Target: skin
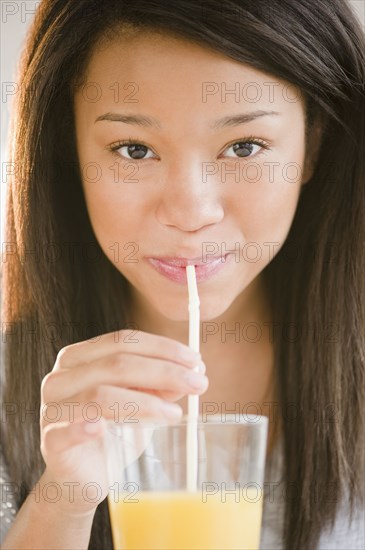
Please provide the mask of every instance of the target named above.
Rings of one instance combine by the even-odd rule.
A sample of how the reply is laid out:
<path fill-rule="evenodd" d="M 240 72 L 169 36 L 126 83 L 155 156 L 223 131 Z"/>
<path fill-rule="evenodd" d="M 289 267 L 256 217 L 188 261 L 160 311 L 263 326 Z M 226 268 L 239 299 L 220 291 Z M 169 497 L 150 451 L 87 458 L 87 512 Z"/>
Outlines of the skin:
<path fill-rule="evenodd" d="M 215 254 L 225 253 L 239 243 L 240 250 L 218 275 L 199 285 L 201 322 L 216 322 L 219 331 L 201 343 L 201 352 L 208 369 L 210 386 L 204 400 L 230 404 L 254 400 L 261 404 L 270 393 L 270 378 L 272 366 L 272 348 L 266 323 L 271 321 L 261 273 L 285 241 L 295 213 L 301 188 L 311 176 L 313 153 L 305 148 L 305 112 L 299 91 L 285 82 L 187 41 L 151 33 L 147 35 L 134 34 L 126 41 L 115 40 L 102 45 L 92 56 L 85 81 L 98 83 L 101 97 L 96 101 L 88 101 L 84 90 L 79 90 L 74 101 L 78 153 L 81 167 L 93 162 L 100 166 L 100 179 L 96 182 L 83 177 L 83 189 L 93 229 L 105 254 L 131 284 L 134 305 L 132 318 L 142 330 L 171 337 L 182 342 L 187 342 L 187 288 L 170 281 L 159 274 L 143 259 L 147 256 L 178 256 L 194 257 L 202 254 L 204 243 L 215 243 Z M 229 335 L 223 347 L 220 326 L 233 327 L 238 320 L 242 328 L 249 322 L 258 323 L 264 333 L 256 345 L 242 338 L 238 344 Z M 263 116 L 245 124 L 216 129 L 210 127 L 219 118 L 254 111 L 276 111 L 277 115 Z M 158 120 L 159 128 L 106 120 L 94 121 L 109 112 L 121 114 L 142 114 Z M 129 138 L 146 145 L 142 160 L 131 160 L 131 150 L 125 145 L 112 154 L 109 145 Z M 232 145 L 253 136 L 267 143 L 269 150 L 255 144 L 243 159 L 234 152 Z M 203 101 L 204 83 L 226 84 L 227 91 L 240 82 L 239 102 L 232 93 L 222 97 L 222 87 Z M 127 82 L 138 86 L 134 104 L 126 101 L 132 88 L 122 89 Z M 218 168 L 215 174 L 202 178 L 203 162 Z M 115 97 L 116 85 L 120 90 L 119 101 Z M 121 252 L 116 258 L 116 241 Z M 247 243 L 256 243 L 254 248 L 247 248 Z M 258 89 L 261 97 L 253 101 Z M 250 261 L 257 253 L 259 260 Z M 243 87 L 253 82 L 255 87 Z M 117 165 L 119 179 L 115 181 Z"/>
<path fill-rule="evenodd" d="M 202 252 L 202 242 L 217 243 L 216 253 L 233 248 L 236 242 L 240 243 L 240 260 L 231 262 L 221 273 L 199 287 L 202 320 L 216 319 L 224 314 L 238 299 L 243 307 L 249 302 L 249 292 L 261 292 L 260 285 L 250 285 L 274 256 L 272 248 L 263 243 L 280 243 L 274 247 L 276 254 L 286 238 L 296 209 L 301 186 L 310 176 L 305 172 L 304 107 L 300 100 L 289 102 L 284 94 L 288 84 L 218 54 L 185 41 L 159 36 L 137 36 L 124 43 L 117 40 L 94 53 L 85 80 L 98 83 L 102 93 L 98 101 L 88 101 L 81 90 L 75 95 L 75 112 L 78 155 L 81 167 L 91 162 L 99 164 L 101 176 L 96 182 L 83 177 L 83 188 L 92 225 L 99 243 L 109 259 L 131 284 L 141 319 L 147 312 L 157 320 L 150 320 L 150 328 L 157 326 L 175 336 L 183 334 L 187 321 L 186 287 L 178 285 L 161 276 L 142 259 L 146 256 L 199 256 Z M 208 97 L 206 102 L 202 102 L 202 85 L 207 82 L 226 83 L 230 90 L 236 81 L 244 85 L 253 81 L 262 90 L 261 100 L 249 103 L 242 95 L 238 104 L 232 94 L 223 102 L 219 93 Z M 280 116 L 264 116 L 244 125 L 212 131 L 210 124 L 221 117 L 257 110 L 278 111 Z M 146 115 L 160 121 L 160 129 L 104 120 L 95 122 L 96 118 L 108 112 Z M 145 142 L 149 149 L 145 159 L 132 161 L 125 146 L 114 156 L 107 148 L 111 143 L 130 138 Z M 265 150 L 256 145 L 250 157 L 239 158 L 229 145 L 251 135 L 271 142 L 271 150 Z M 221 168 L 204 182 L 202 176 L 203 162 L 217 163 Z M 245 243 L 256 242 L 262 255 L 259 261 L 244 261 L 247 256 L 255 257 L 255 249 L 244 249 Z M 126 82 L 136 83 L 138 90 L 133 97 L 137 103 L 123 101 L 132 89 L 122 90 Z M 240 176 L 228 175 L 224 183 L 222 173 L 224 163 L 227 171 L 237 166 L 240 162 Z M 300 176 L 294 181 L 295 169 L 288 168 L 288 162 L 300 166 Z M 120 92 L 119 102 L 115 102 L 114 83 L 118 83 Z M 109 167 L 118 163 L 119 182 L 114 181 L 116 170 Z M 119 259 L 111 247 L 119 241 Z M 268 82 L 276 84 L 271 98 Z M 288 97 L 295 97 L 296 90 L 286 91 Z M 124 243 L 136 243 L 125 250 Z M 292 181 L 285 180 L 285 170 Z M 279 163 L 278 168 L 268 164 Z"/>
<path fill-rule="evenodd" d="M 101 335 L 97 340 L 76 343 L 61 349 L 51 372 L 43 379 L 41 390 L 41 452 L 47 466 L 37 485 L 40 496 L 43 488 L 55 483 L 62 488 L 74 482 L 74 498 L 70 500 L 66 489 L 55 504 L 41 498 L 36 504 L 31 494 L 25 501 L 4 542 L 3 548 L 64 548 L 87 547 L 96 505 L 107 496 L 108 484 L 104 470 L 103 437 L 106 419 L 116 420 L 112 404 L 135 403 L 138 409 L 135 418 L 150 418 L 173 423 L 186 411 L 186 394 L 200 394 L 201 409 L 213 401 L 221 412 L 237 411 L 236 405 L 255 402 L 266 415 L 263 405 L 274 398 L 272 381 L 273 351 L 266 323 L 272 322 L 262 272 L 286 240 L 297 206 L 301 187 L 310 179 L 319 145 L 319 132 L 310 138 L 310 150 L 305 143 L 305 110 L 297 90 L 276 78 L 184 40 L 155 34 L 131 35 L 127 39 L 98 43 L 87 68 L 86 81 L 96 83 L 101 96 L 95 101 L 95 85 L 75 93 L 74 104 L 77 145 L 84 195 L 94 232 L 106 256 L 129 281 L 134 301 L 130 319 L 138 324 L 137 344 L 129 344 L 129 331 Z M 199 284 L 201 322 L 213 323 L 218 330 L 201 342 L 202 370 L 196 373 L 199 356 L 187 346 L 188 323 L 187 288 L 162 277 L 146 263 L 144 256 L 199 256 L 204 243 L 216 243 L 215 253 L 224 253 L 239 243 L 239 261 L 230 261 L 214 278 Z M 236 100 L 230 93 L 224 102 L 219 92 L 202 99 L 203 83 L 217 83 L 231 89 L 237 84 L 256 83 Z M 245 124 L 213 129 L 210 125 L 219 118 L 258 111 L 274 111 L 281 114 L 260 117 Z M 150 116 L 158 121 L 159 128 L 95 119 L 107 113 Z M 250 322 L 263 329 L 258 341 L 222 337 L 222 326 L 243 328 Z M 110 144 L 127 139 L 142 141 L 149 147 L 143 160 L 128 160 L 127 148 L 109 151 Z M 250 136 L 266 141 L 269 149 L 242 147 L 249 156 L 240 158 L 232 148 L 233 143 L 246 142 Z M 100 499 L 96 502 L 86 501 L 81 490 L 91 479 L 101 487 Z M 98 403 L 102 415 L 99 422 L 86 421 L 82 410 L 91 403 Z M 202 174 L 203 162 L 219 168 L 204 181 Z M 250 262 L 256 249 L 244 252 L 246 243 L 256 243 L 259 260 Z M 269 424 L 269 452 L 273 441 L 275 422 Z M 136 102 L 125 101 L 137 84 Z M 238 174 L 223 176 L 223 165 L 227 171 L 238 167 Z M 253 103 L 254 91 L 261 90 L 261 96 Z M 298 172 L 288 169 L 288 163 L 298 168 Z M 60 414 L 55 422 L 55 404 Z M 77 404 L 70 414 L 69 403 Z M 100 172 L 95 182 L 95 165 Z M 274 248 L 263 243 L 278 243 Z M 124 422 L 120 411 L 117 420 Z M 115 94 L 119 85 L 119 102 Z"/>

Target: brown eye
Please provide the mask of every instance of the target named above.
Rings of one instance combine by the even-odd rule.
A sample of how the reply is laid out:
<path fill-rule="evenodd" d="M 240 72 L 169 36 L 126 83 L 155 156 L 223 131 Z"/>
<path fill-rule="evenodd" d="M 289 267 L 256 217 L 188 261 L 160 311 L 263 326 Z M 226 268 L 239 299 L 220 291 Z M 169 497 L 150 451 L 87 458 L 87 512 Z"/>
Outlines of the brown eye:
<path fill-rule="evenodd" d="M 148 149 L 146 146 L 139 144 L 130 144 L 132 145 L 125 146 L 120 149 L 125 149 L 127 150 L 127 154 L 133 159 L 143 159 L 147 153 Z"/>
<path fill-rule="evenodd" d="M 130 160 L 143 160 L 151 158 L 156 158 L 156 156 L 148 146 L 137 142 L 127 141 L 125 142 L 120 142 L 113 145 L 109 148 L 113 153 L 125 159 Z"/>
<path fill-rule="evenodd" d="M 252 152 L 253 148 L 253 144 L 252 143 L 244 142 L 240 142 L 233 145 L 233 151 L 240 157 L 244 157 L 249 156 Z"/>
<path fill-rule="evenodd" d="M 247 158 L 255 155 L 263 150 L 270 150 L 270 146 L 268 142 L 263 140 L 263 139 L 252 136 L 242 138 L 242 139 L 233 143 L 226 148 L 223 153 L 223 156 L 239 159 L 240 158 Z"/>
<path fill-rule="evenodd" d="M 248 157 L 257 152 L 264 146 L 259 143 L 256 143 L 252 141 L 241 141 L 233 144 L 226 149 L 226 152 L 231 150 L 233 152 L 232 154 L 226 153 L 226 156 L 238 158 L 243 158 Z"/>

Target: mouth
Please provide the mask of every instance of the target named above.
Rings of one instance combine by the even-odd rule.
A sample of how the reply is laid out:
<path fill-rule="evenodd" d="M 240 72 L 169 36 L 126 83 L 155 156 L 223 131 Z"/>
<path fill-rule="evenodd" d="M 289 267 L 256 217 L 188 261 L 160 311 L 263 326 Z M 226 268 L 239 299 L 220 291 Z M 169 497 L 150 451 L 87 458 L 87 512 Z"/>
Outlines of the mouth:
<path fill-rule="evenodd" d="M 147 257 L 146 260 L 157 272 L 174 282 L 181 284 L 187 284 L 186 267 L 188 265 L 194 265 L 195 269 L 197 282 L 203 282 L 208 280 L 221 270 L 227 263 L 228 254 L 224 255 L 212 256 L 205 258 L 199 257 L 193 258 L 171 257 Z"/>
<path fill-rule="evenodd" d="M 224 256 L 219 255 L 213 256 L 209 255 L 209 257 L 205 258 L 201 256 L 193 258 L 175 257 L 156 257 L 151 259 L 159 261 L 164 263 L 168 265 L 179 267 L 185 267 L 188 265 L 194 265 L 196 266 L 205 265 L 214 261 L 221 260 L 227 256 L 227 254 Z"/>

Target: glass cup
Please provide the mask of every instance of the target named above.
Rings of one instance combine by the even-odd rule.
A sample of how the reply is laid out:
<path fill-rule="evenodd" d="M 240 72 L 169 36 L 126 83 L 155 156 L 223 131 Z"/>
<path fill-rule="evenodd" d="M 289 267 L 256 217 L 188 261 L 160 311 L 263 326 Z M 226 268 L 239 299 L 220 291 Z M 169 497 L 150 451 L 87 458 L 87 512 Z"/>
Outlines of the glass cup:
<path fill-rule="evenodd" d="M 267 441 L 268 418 L 263 416 L 227 414 L 200 416 L 196 425 L 197 460 L 194 466 L 197 476 L 195 490 L 187 489 L 187 444 L 188 420 L 185 415 L 176 425 L 157 424 L 150 421 L 125 422 L 121 423 L 109 422 L 105 440 L 105 447 L 109 486 L 108 503 L 111 521 L 114 549 L 139 550 L 184 550 L 259 549 L 263 499 L 263 488 Z"/>

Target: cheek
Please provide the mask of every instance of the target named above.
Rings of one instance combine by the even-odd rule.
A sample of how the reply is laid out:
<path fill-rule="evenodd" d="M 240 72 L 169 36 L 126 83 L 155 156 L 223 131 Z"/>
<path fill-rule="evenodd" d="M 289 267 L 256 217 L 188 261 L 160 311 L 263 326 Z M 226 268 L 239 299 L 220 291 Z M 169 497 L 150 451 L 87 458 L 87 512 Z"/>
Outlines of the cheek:
<path fill-rule="evenodd" d="M 78 155 L 81 174 L 82 186 L 88 212 L 94 232 L 101 245 L 108 244 L 117 240 L 126 241 L 131 240 L 141 223 L 147 208 L 148 198 L 141 184 L 137 165 L 127 161 L 123 162 L 117 160 L 100 144 L 95 140 L 89 140 L 85 127 L 78 128 L 77 137 Z"/>
<path fill-rule="evenodd" d="M 138 166 L 128 161 L 122 163 L 102 154 L 97 155 L 95 151 L 82 150 L 80 154 L 80 165 L 82 169 L 82 185 L 87 208 L 96 237 L 111 240 L 133 234 L 141 224 L 148 207 L 149 199 L 139 179 Z"/>
<path fill-rule="evenodd" d="M 146 201 L 135 188 L 135 184 L 125 184 L 115 183 L 112 177 L 107 179 L 104 178 L 97 183 L 83 182 L 84 192 L 91 224 L 97 240 L 104 253 L 115 267 L 125 275 L 138 263 L 143 241 L 143 234 L 146 206 Z"/>
<path fill-rule="evenodd" d="M 101 248 L 108 259 L 127 279 L 130 271 L 135 271 L 135 266 L 139 264 L 143 240 L 143 231 L 146 205 L 139 193 L 133 188 L 133 184 L 114 183 L 113 177 L 103 178 L 95 184 L 84 180 L 83 185 L 88 212 L 95 236 Z"/>
<path fill-rule="evenodd" d="M 285 154 L 280 155 L 276 154 L 265 155 L 257 161 L 245 164 L 240 170 L 240 180 L 235 183 L 231 183 L 229 192 L 230 210 L 235 213 L 235 218 L 241 220 L 241 229 L 246 241 L 261 243 L 265 241 L 272 242 L 278 242 L 282 245 L 290 229 L 296 210 L 300 193 L 303 173 L 304 149 L 304 143 L 297 144 L 296 150 L 292 147 L 288 147 Z"/>

